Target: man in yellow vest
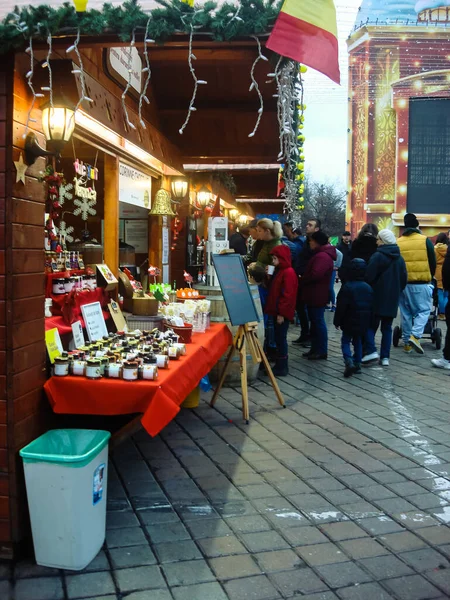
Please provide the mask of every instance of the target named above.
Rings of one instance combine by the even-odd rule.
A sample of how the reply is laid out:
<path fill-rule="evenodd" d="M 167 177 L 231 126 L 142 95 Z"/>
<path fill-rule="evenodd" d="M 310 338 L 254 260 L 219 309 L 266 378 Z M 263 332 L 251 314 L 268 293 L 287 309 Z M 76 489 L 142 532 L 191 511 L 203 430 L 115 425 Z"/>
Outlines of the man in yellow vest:
<path fill-rule="evenodd" d="M 405 231 L 397 242 L 406 265 L 408 276 L 408 282 L 400 297 L 400 304 L 402 331 L 405 352 L 410 353 L 413 349 L 420 354 L 424 353 L 420 341 L 431 311 L 431 301 L 433 288 L 431 284 L 436 268 L 436 259 L 433 244 L 419 229 L 419 223 L 414 213 L 406 213 L 404 219 Z"/>

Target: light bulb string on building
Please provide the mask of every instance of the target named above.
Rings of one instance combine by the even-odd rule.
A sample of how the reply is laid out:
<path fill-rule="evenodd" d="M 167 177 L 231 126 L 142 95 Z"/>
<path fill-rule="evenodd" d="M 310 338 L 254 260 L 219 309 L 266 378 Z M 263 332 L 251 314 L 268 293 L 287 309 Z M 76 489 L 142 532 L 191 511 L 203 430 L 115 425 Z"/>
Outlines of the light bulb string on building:
<path fill-rule="evenodd" d="M 123 92 L 121 96 L 121 100 L 123 112 L 125 117 L 127 127 L 133 130 L 136 130 L 136 126 L 130 121 L 129 116 L 128 109 L 126 105 L 126 97 L 131 86 L 132 72 L 132 51 L 135 45 L 135 34 L 137 30 L 133 29 L 132 34 L 129 51 L 128 63 L 127 66 L 128 76 L 127 83 Z"/>
<path fill-rule="evenodd" d="M 255 70 L 257 65 L 261 60 L 268 61 L 268 59 L 262 52 L 261 44 L 257 36 L 252 36 L 255 40 L 257 44 L 258 51 L 258 55 L 252 65 L 250 73 L 250 77 L 252 82 L 250 86 L 249 91 L 256 90 L 259 100 L 260 106 L 258 110 L 258 115 L 253 131 L 247 137 L 254 137 L 259 127 L 262 117 L 264 110 L 264 105 L 263 96 L 260 89 L 257 81 L 255 77 Z"/>
<path fill-rule="evenodd" d="M 49 103 L 51 111 L 53 112 L 54 103 L 53 102 L 53 76 L 51 64 L 50 60 L 52 53 L 52 34 L 49 32 L 47 36 L 47 43 L 48 49 L 47 53 L 46 60 L 41 64 L 42 68 L 46 68 L 48 71 L 48 86 L 41 87 L 41 91 L 49 93 Z"/>
<path fill-rule="evenodd" d="M 150 102 L 146 94 L 151 78 L 151 67 L 148 52 L 148 45 L 155 42 L 153 40 L 148 38 L 148 32 L 151 20 L 151 16 L 147 22 L 146 28 L 144 36 L 144 41 L 143 54 L 145 62 L 145 66 L 142 70 L 142 73 L 146 73 L 146 79 L 139 98 L 138 114 L 139 120 L 140 125 L 145 129 L 147 129 L 145 123 L 142 117 L 142 111 L 143 101 L 145 101 L 148 105 Z"/>
<path fill-rule="evenodd" d="M 37 120 L 31 117 L 36 101 L 36 99 L 45 96 L 41 93 L 37 93 L 34 88 L 33 82 L 34 70 L 34 60 L 33 39 L 30 35 L 29 44 L 25 51 L 30 55 L 30 69 L 26 74 L 27 84 L 32 94 L 32 100 L 27 114 L 27 118 L 24 132 L 21 138 L 25 139 L 27 135 L 29 128 L 30 123 L 35 123 Z"/>
<path fill-rule="evenodd" d="M 76 38 L 74 42 L 66 51 L 67 54 L 74 52 L 76 53 L 78 64 L 78 68 L 72 69 L 72 73 L 79 76 L 81 92 L 79 99 L 74 109 L 74 112 L 70 119 L 74 119 L 77 111 L 81 106 L 84 100 L 90 103 L 93 103 L 93 99 L 88 96 L 86 92 L 86 84 L 84 67 L 82 57 L 79 48 L 80 37 L 81 35 L 80 27 L 78 27 L 77 32 Z"/>

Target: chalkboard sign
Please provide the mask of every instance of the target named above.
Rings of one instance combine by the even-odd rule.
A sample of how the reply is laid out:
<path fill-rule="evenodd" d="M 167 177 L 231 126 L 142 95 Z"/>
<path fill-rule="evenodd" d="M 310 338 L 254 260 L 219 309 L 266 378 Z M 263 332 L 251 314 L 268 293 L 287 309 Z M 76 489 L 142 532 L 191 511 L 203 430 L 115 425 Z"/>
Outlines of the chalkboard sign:
<path fill-rule="evenodd" d="M 214 266 L 218 277 L 231 322 L 233 326 L 243 325 L 250 322 L 259 322 L 259 318 L 249 285 L 244 265 L 241 256 L 237 254 L 217 254 L 213 256 Z"/>

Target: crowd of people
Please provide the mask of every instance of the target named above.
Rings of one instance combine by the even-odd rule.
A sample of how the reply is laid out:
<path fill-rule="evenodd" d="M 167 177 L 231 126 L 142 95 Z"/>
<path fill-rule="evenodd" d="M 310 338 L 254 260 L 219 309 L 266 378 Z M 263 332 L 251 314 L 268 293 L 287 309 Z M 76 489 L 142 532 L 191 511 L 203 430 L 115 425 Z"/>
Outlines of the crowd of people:
<path fill-rule="evenodd" d="M 287 332 L 296 315 L 300 327 L 300 334 L 293 344 L 304 348 L 303 358 L 312 361 L 328 360 L 328 331 L 324 313 L 328 309 L 334 313 L 334 326 L 341 331 L 341 347 L 345 367 L 343 376 L 348 377 L 361 372 L 361 365 L 377 363 L 385 367 L 389 366 L 393 322 L 400 309 L 403 350 L 407 353 L 424 353 L 421 342 L 435 299 L 439 319 L 446 320 L 447 330 L 443 358 L 431 360 L 433 367 L 450 369 L 450 304 L 448 300 L 450 288 L 450 251 L 448 234 L 440 232 L 434 243 L 421 232 L 416 216 L 408 212 L 404 217 L 404 230 L 398 240 L 390 229 L 379 230 L 374 223 L 366 223 L 353 241 L 350 232 L 345 231 L 337 247 L 330 244 L 329 237 L 322 229 L 319 218 L 309 219 L 305 227 L 305 235 L 291 223 L 284 224 L 268 219 L 254 220 L 239 234 L 244 242 L 237 238 L 232 242 L 240 244 L 239 252 L 243 255 L 251 278 L 258 284 L 267 329 L 273 327 L 275 348 L 271 349 L 267 338 L 264 349 L 275 359 L 274 373 L 277 377 L 289 375 Z M 336 300 L 335 289 L 336 275 L 342 284 Z M 381 343 L 378 351 L 375 338 L 378 329 L 381 334 Z"/>

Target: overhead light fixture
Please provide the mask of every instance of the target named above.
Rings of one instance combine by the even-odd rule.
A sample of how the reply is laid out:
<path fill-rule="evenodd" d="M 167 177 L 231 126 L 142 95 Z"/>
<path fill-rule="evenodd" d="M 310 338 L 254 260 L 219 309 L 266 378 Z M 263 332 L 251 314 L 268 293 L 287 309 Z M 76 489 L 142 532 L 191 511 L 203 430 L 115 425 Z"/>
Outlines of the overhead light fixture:
<path fill-rule="evenodd" d="M 239 216 L 240 215 L 239 210 L 235 209 L 231 209 L 233 210 L 230 210 L 230 215 L 231 219 L 236 220 Z"/>
<path fill-rule="evenodd" d="M 39 156 L 60 156 L 65 145 L 70 139 L 73 133 L 75 125 L 74 110 L 63 105 L 59 106 L 52 106 L 46 105 L 42 111 L 42 128 L 48 145 L 51 150 L 45 150 L 40 146 L 35 132 L 28 132 L 25 142 L 25 157 L 28 165 L 32 165 Z"/>
<path fill-rule="evenodd" d="M 207 185 L 203 185 L 199 190 L 197 193 L 197 200 L 201 207 L 206 208 L 206 207 L 210 202 L 212 197 L 212 193 L 211 192 L 206 186 Z"/>
<path fill-rule="evenodd" d="M 188 190 L 188 184 L 187 180 L 183 179 L 176 179 L 171 182 L 171 188 L 174 199 L 180 201 L 186 197 Z"/>

